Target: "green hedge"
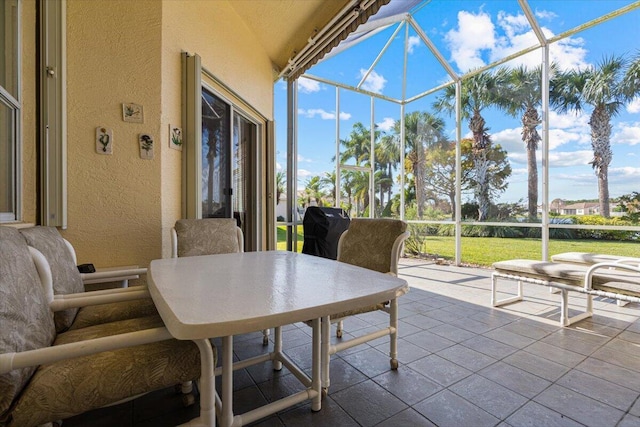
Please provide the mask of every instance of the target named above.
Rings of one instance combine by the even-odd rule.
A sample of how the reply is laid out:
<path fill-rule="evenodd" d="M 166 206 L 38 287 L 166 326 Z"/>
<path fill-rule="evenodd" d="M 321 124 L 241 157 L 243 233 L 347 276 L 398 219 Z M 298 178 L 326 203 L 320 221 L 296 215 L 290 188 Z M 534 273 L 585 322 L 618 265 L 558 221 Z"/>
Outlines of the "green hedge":
<path fill-rule="evenodd" d="M 553 228 L 549 231 L 551 239 L 580 240 L 578 239 L 593 240 L 640 241 L 640 232 L 621 230 L 598 230 Z M 502 226 L 462 225 L 462 237 L 528 238 L 541 238 L 541 228 L 533 227 L 514 227 L 507 224 Z M 412 235 L 406 240 L 405 248 L 409 253 L 418 254 L 422 253 L 422 249 L 427 236 L 455 236 L 455 228 L 454 224 L 410 224 L 409 229 Z M 626 226 L 638 225 L 620 218 L 606 218 L 596 215 L 589 216 L 578 216 L 556 217 L 550 218 L 550 224 L 603 225 Z"/>

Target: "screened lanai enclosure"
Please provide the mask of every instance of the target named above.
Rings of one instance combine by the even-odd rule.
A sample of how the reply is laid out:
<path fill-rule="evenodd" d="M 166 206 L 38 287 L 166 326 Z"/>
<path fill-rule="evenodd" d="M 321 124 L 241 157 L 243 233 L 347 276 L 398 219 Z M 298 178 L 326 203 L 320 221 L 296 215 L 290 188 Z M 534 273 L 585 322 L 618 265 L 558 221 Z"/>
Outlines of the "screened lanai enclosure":
<path fill-rule="evenodd" d="M 406 219 L 413 231 L 404 248 L 409 255 L 450 259 L 454 264 L 468 263 L 486 265 L 501 259 L 518 258 L 548 259 L 554 253 L 570 251 L 607 252 L 640 257 L 640 1 L 569 0 L 422 1 L 390 0 L 335 47 L 325 49 L 313 66 L 292 61 L 275 86 L 277 136 L 277 212 L 280 249 L 299 250 L 302 241 L 300 222 L 307 206 L 341 206 L 352 217 L 390 217 Z M 309 50 L 319 41 L 311 37 Z"/>

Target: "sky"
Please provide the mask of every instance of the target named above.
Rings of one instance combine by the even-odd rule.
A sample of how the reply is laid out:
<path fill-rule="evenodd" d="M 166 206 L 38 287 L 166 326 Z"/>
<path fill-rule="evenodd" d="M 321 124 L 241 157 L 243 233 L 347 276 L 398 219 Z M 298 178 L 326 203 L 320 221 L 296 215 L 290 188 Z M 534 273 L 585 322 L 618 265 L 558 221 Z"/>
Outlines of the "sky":
<path fill-rule="evenodd" d="M 484 66 L 536 44 L 537 40 L 516 0 L 434 0 L 418 6 L 412 17 L 456 73 L 462 74 L 471 69 Z M 587 106 L 582 112 L 562 114 L 549 111 L 549 199 L 598 199 L 597 179 L 589 162 L 593 158 L 589 125 L 591 107 Z M 362 85 L 363 89 L 395 99 L 402 99 L 402 83 L 405 35 L 404 27 L 394 36 L 397 24 L 348 49 L 325 59 L 306 72 L 312 75 L 354 87 L 359 83 L 384 46 L 390 44 Z M 336 89 L 332 86 L 302 77 L 298 82 L 298 189 L 302 189 L 310 177 L 334 170 L 336 123 Z M 624 15 L 556 42 L 550 46 L 550 59 L 564 69 L 579 69 L 596 65 L 610 55 L 640 55 L 640 7 Z M 609 196 L 614 197 L 640 190 L 640 96 L 613 117 L 611 141 L 613 160 L 609 167 Z M 636 2 L 617 0 L 530 0 L 529 5 L 547 38 L 560 35 L 596 18 Z M 507 189 L 496 202 L 515 202 L 526 199 L 527 191 L 526 151 L 521 138 L 521 122 L 493 108 L 482 111 L 494 144 L 499 144 L 506 150 L 513 171 Z M 420 94 L 451 80 L 415 30 L 410 27 L 408 39 L 406 98 Z M 340 89 L 339 134 L 341 139 L 347 138 L 355 123 L 360 122 L 369 128 L 371 121 L 371 97 Z M 279 81 L 275 86 L 276 141 L 278 170 L 286 169 L 286 85 Z M 400 115 L 400 104 L 376 99 L 373 103 L 373 121 L 381 131 L 389 131 Z M 432 106 L 440 93 L 436 92 L 406 105 L 406 112 L 423 111 L 434 113 Z M 539 65 L 542 51 L 538 49 L 509 62 L 505 66 Z M 452 117 L 440 115 L 446 121 L 449 138 L 455 139 L 455 123 Z M 466 120 L 462 125 L 462 137 L 471 136 Z M 538 150 L 538 169 L 541 177 L 541 151 Z"/>

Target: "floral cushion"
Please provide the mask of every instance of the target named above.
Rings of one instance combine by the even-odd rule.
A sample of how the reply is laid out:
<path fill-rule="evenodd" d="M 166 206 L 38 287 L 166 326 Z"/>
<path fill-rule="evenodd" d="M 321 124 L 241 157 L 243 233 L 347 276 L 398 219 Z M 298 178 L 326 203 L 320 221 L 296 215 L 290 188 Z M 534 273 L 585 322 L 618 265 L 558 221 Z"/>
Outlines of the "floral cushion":
<path fill-rule="evenodd" d="M 175 229 L 177 236 L 177 249 L 178 257 L 219 254 L 226 253 L 234 253 L 240 250 L 237 234 L 237 227 L 235 219 L 227 218 L 209 218 L 205 219 L 188 219 L 178 220 L 175 224 Z"/>
<path fill-rule="evenodd" d="M 344 262 L 384 273 L 390 272 L 392 262 L 391 258 L 393 245 L 397 238 L 406 231 L 407 225 L 404 221 L 391 219 L 371 219 L 353 218 L 348 229 L 343 236 L 339 248 L 338 261 Z"/>
<path fill-rule="evenodd" d="M 157 310 L 151 298 L 139 299 L 98 305 L 82 307 L 79 311 L 74 321 L 69 330 L 74 330 L 100 324 L 154 315 L 158 315 Z"/>
<path fill-rule="evenodd" d="M 30 350 L 49 346 L 55 338 L 55 331 L 52 313 L 49 309 L 37 272 L 25 240 L 16 229 L 0 226 L 0 354 Z M 12 402 L 32 376 L 35 368 L 23 368 L 0 375 L 0 425 L 5 417 Z"/>
<path fill-rule="evenodd" d="M 55 227 L 36 226 L 19 230 L 29 245 L 40 251 L 44 256 L 48 262 L 52 273 L 54 295 L 63 295 L 84 292 L 84 287 L 83 282 L 72 255 L 62 237 Z M 56 331 L 60 332 L 69 328 L 73 322 L 78 311 L 77 307 L 62 311 L 56 312 L 54 317 L 56 326 Z"/>
<path fill-rule="evenodd" d="M 174 339 L 101 353 L 93 355 L 66 360 L 40 366 L 13 409 L 11 426 L 26 426 L 37 425 L 71 416 L 117 402 L 123 399 L 200 378 L 200 355 L 197 346 L 191 341 L 182 341 Z M 163 326 L 162 321 L 158 315 L 144 318 L 132 319 L 70 331 L 60 334 L 54 344 L 58 345 L 122 333 Z"/>

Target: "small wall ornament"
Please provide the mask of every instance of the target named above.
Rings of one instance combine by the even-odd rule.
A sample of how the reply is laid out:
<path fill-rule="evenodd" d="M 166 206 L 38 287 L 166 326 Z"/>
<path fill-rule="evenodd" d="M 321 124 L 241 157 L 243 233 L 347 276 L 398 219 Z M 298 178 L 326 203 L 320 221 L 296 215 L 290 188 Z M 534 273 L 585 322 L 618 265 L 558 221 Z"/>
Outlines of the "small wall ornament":
<path fill-rule="evenodd" d="M 174 126 L 170 124 L 169 127 L 169 144 L 170 148 L 177 150 L 182 151 L 183 140 L 182 131 L 181 127 Z"/>
<path fill-rule="evenodd" d="M 148 134 L 140 134 L 138 139 L 140 148 L 140 158 L 146 160 L 150 160 L 154 158 L 154 142 L 152 136 Z"/>
<path fill-rule="evenodd" d="M 107 128 L 103 127 L 96 127 L 96 153 L 98 154 L 111 155 L 113 151 L 113 134 L 112 129 Z"/>
<path fill-rule="evenodd" d="M 138 104 L 132 103 L 123 103 L 122 106 L 123 121 L 127 122 L 140 123 L 144 123 L 143 106 Z"/>

